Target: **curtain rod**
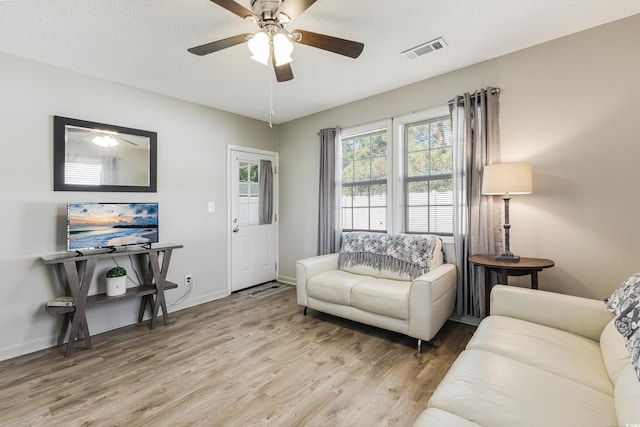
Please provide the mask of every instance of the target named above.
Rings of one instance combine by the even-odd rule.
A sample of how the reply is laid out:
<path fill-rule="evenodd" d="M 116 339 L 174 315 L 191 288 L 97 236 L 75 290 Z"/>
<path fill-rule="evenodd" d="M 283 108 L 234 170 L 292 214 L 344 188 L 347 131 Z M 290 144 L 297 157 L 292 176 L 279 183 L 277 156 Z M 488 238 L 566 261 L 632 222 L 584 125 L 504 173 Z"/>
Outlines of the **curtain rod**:
<path fill-rule="evenodd" d="M 335 129 L 331 129 L 330 127 L 330 131 L 331 133 L 335 133 L 336 131 Z M 320 131 L 318 131 L 317 133 L 318 137 L 320 135 Z M 338 126 L 335 127 L 338 128 Z"/>
<path fill-rule="evenodd" d="M 501 92 L 500 88 L 487 88 L 490 89 L 491 94 L 497 94 Z M 473 93 L 469 95 L 473 96 L 476 96 L 480 94 L 481 90 L 477 90 Z M 455 98 L 448 101 L 449 104 L 455 102 Z"/>

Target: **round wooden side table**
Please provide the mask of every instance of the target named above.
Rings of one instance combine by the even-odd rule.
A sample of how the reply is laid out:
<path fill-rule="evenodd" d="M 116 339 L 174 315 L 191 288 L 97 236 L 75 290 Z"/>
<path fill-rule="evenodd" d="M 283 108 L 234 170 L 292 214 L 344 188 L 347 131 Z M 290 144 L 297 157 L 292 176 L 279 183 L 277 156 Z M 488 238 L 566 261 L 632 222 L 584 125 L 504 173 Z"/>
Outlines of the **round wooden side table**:
<path fill-rule="evenodd" d="M 490 313 L 490 292 L 491 288 L 490 277 L 490 272 L 495 270 L 500 276 L 501 284 L 508 285 L 508 276 L 516 276 L 531 275 L 531 289 L 538 289 L 538 271 L 555 266 L 554 261 L 549 259 L 521 257 L 519 262 L 496 261 L 495 255 L 485 254 L 470 255 L 468 259 L 473 265 L 483 266 L 485 270 L 485 300 L 486 314 Z"/>

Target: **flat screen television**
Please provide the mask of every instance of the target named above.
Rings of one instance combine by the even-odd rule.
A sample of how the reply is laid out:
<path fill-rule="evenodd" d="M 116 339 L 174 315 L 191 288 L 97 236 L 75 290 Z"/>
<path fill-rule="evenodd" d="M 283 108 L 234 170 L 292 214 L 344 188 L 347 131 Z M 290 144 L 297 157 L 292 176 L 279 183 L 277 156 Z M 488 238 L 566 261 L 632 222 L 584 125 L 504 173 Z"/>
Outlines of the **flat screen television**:
<path fill-rule="evenodd" d="M 115 248 L 130 245 L 147 245 L 158 242 L 158 203 L 67 203 L 67 252 L 107 248 Z"/>

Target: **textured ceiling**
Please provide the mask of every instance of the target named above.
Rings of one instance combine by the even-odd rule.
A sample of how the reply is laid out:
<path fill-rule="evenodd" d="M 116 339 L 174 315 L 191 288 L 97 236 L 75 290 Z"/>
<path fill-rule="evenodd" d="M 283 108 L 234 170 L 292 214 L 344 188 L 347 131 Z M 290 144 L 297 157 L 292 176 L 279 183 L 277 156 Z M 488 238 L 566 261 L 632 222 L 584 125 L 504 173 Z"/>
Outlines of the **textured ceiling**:
<path fill-rule="evenodd" d="M 288 26 L 289 31 L 298 28 L 362 42 L 366 46 L 361 56 L 355 60 L 306 46 L 296 44 L 292 64 L 295 80 L 277 84 L 270 68 L 251 60 L 245 43 L 201 58 L 188 53 L 187 48 L 246 32 L 255 32 L 257 27 L 207 0 L 0 0 L 0 52 L 26 58 L 265 121 L 269 118 L 270 85 L 273 80 L 274 123 L 281 123 L 399 87 L 592 27 L 640 13 L 640 1 L 634 0 L 367 0 L 319 0 Z M 400 52 L 442 36 L 449 46 L 445 49 L 408 62 Z M 238 0 L 247 9 L 251 0 Z"/>

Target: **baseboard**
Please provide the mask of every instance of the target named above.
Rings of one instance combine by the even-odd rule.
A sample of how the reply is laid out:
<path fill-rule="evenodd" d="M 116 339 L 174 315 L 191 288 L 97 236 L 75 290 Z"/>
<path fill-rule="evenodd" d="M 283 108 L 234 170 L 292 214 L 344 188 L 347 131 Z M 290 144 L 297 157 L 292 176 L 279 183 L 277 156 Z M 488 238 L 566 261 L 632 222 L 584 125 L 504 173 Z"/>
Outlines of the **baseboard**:
<path fill-rule="evenodd" d="M 294 277 L 282 276 L 278 276 L 278 278 L 277 280 L 283 283 L 296 286 L 296 278 Z"/>
<path fill-rule="evenodd" d="M 230 295 L 227 291 L 221 291 L 201 296 L 197 298 L 188 299 L 184 302 L 180 304 L 175 305 L 171 305 L 169 300 L 167 302 L 168 306 L 168 310 L 171 314 L 171 312 L 178 311 L 198 305 L 206 303 L 223 298 L 224 298 Z M 165 296 L 166 299 L 166 293 Z"/>
<path fill-rule="evenodd" d="M 55 336 L 47 337 L 13 346 L 8 348 L 4 348 L 0 350 L 0 361 L 7 360 L 16 357 L 31 353 L 56 346 L 57 344 L 58 335 L 56 334 Z"/>
<path fill-rule="evenodd" d="M 0 349 L 0 361 L 9 359 L 53 347 L 57 347 L 58 333 L 57 334 L 10 347 Z M 169 313 L 175 312 L 219 299 L 223 298 L 229 295 L 226 291 L 209 294 L 188 300 L 178 305 L 168 305 L 167 309 Z M 126 321 L 108 325 L 98 322 L 89 322 L 90 332 L 92 336 L 120 328 L 136 324 L 138 319 L 131 321 Z M 151 316 L 147 314 L 143 321 L 148 321 Z M 134 311 L 132 316 L 137 316 Z"/>

